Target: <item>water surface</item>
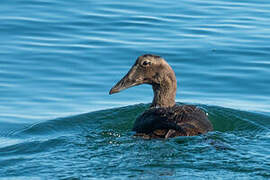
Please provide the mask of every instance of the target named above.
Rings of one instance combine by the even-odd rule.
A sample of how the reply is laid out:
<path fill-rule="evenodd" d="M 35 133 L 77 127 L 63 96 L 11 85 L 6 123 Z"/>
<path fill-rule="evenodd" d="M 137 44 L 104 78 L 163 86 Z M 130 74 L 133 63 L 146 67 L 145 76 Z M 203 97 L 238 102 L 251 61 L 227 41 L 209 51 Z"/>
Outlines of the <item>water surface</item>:
<path fill-rule="evenodd" d="M 103 1 L 23 0 L 2 0 L 0 8 L 0 127 L 0 177 L 43 178 L 55 179 L 64 178 L 122 178 L 147 179 L 204 178 L 209 179 L 216 178 L 229 179 L 236 178 L 261 179 L 270 177 L 270 95 L 270 22 L 270 3 L 266 0 L 240 2 L 220 0 L 197 1 L 193 0 L 173 1 L 134 1 L 116 2 L 111 0 Z M 209 118 L 214 126 L 214 131 L 206 135 L 194 137 L 181 137 L 165 141 L 156 140 L 149 141 L 133 138 L 131 130 L 135 118 L 147 108 L 152 99 L 153 94 L 150 86 L 146 85 L 135 87 L 109 97 L 108 91 L 128 70 L 138 56 L 145 53 L 151 53 L 163 56 L 174 69 L 178 81 L 177 102 L 198 105 L 208 112 Z"/>

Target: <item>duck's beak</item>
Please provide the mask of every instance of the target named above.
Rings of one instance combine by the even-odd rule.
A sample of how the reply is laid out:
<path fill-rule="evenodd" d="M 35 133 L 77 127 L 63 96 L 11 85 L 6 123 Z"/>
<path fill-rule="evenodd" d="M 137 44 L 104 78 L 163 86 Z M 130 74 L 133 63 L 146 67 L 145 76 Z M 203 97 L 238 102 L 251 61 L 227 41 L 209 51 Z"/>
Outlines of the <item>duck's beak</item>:
<path fill-rule="evenodd" d="M 137 67 L 135 64 L 130 70 L 116 85 L 112 87 L 109 93 L 110 94 L 112 94 L 120 92 L 122 90 L 138 85 L 142 84 L 143 82 L 140 77 L 140 73 L 137 71 Z"/>

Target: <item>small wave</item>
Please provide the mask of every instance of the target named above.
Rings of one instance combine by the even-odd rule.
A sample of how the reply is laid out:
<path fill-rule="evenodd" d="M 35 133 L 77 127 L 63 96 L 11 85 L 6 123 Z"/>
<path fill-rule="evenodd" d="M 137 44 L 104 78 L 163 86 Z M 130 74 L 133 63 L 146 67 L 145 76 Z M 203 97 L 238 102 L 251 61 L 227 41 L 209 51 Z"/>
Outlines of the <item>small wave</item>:
<path fill-rule="evenodd" d="M 9 152 L 7 153 L 13 152 L 14 154 L 41 151 L 45 151 L 46 147 L 55 146 L 59 143 L 61 144 L 62 140 L 71 136 L 83 136 L 96 142 L 116 142 L 112 139 L 125 137 L 128 138 L 133 137 L 130 133 L 136 117 L 149 107 L 149 104 L 140 104 L 123 107 L 98 111 L 62 118 L 54 119 L 30 125 L 25 125 L 18 129 L 11 130 L 0 138 L 0 153 Z M 269 133 L 270 126 L 269 121 L 270 117 L 263 114 L 242 111 L 226 108 L 216 106 L 198 105 L 208 114 L 209 118 L 213 125 L 214 131 L 207 134 L 208 138 L 215 142 L 223 142 L 221 143 L 213 143 L 219 148 L 233 148 L 228 144 L 233 140 L 244 142 L 252 137 L 265 139 Z M 191 143 L 201 141 L 201 137 L 184 137 L 177 140 L 178 143 L 193 142 Z M 37 149 L 32 149 L 32 147 L 37 147 Z"/>
<path fill-rule="evenodd" d="M 40 152 L 48 151 L 48 149 L 53 148 L 54 148 L 58 145 L 63 143 L 66 140 L 63 138 L 59 138 L 59 137 L 55 139 L 35 140 L 28 140 L 24 141 L 20 140 L 17 140 L 16 143 L 2 147 L 0 149 L 0 154 L 1 156 L 6 158 L 8 156 L 24 154 L 34 154 Z M 11 141 L 12 140 L 9 140 L 9 144 Z"/>
<path fill-rule="evenodd" d="M 75 133 L 82 130 L 93 131 L 97 131 L 101 129 L 105 130 L 112 129 L 123 131 L 130 131 L 131 127 L 137 116 L 145 110 L 150 104 L 140 104 L 118 108 L 103 110 L 62 118 L 55 119 L 26 126 L 23 128 L 10 133 L 14 136 L 37 136 L 58 134 L 62 134 Z M 234 132 L 247 131 L 251 132 L 264 131 L 270 131 L 270 117 L 262 114 L 242 111 L 226 108 L 216 106 L 198 105 L 202 108 L 207 112 L 210 120 L 213 124 L 215 131 L 226 132 Z"/>
<path fill-rule="evenodd" d="M 21 166 L 35 167 L 36 163 L 55 167 L 54 163 L 55 159 L 64 164 L 61 167 L 65 169 L 74 164 L 80 165 L 93 174 L 104 172 L 104 164 L 110 163 L 107 167 L 116 166 L 124 171 L 136 168 L 147 170 L 156 167 L 166 167 L 168 166 L 180 169 L 183 166 L 190 169 L 195 170 L 207 169 L 209 163 L 222 171 L 231 171 L 237 173 L 241 173 L 246 160 L 250 159 L 248 166 L 242 171 L 252 173 L 251 167 L 256 166 L 260 175 L 267 175 L 266 169 L 267 163 L 260 164 L 267 152 L 264 146 L 268 146 L 269 132 L 269 117 L 262 114 L 242 111 L 215 106 L 197 105 L 207 112 L 210 120 L 213 123 L 214 131 L 204 135 L 191 137 L 179 137 L 165 141 L 155 140 L 151 141 L 147 141 L 137 138 L 132 138 L 131 129 L 134 121 L 139 114 L 149 107 L 149 104 L 140 104 L 124 107 L 104 110 L 62 118 L 55 119 L 30 125 L 15 131 L 4 138 L 0 138 L 0 165 L 5 167 L 2 172 L 8 174 L 10 167 L 23 170 Z M 224 161 L 232 165 L 224 167 Z M 245 148 L 255 146 L 248 151 Z M 134 161 L 138 162 L 139 165 L 134 165 Z M 26 173 L 35 174 L 30 172 L 26 169 Z M 178 163 L 180 159 L 182 166 Z M 260 152 L 256 152 L 259 147 Z M 40 166 L 42 171 L 45 169 Z"/>

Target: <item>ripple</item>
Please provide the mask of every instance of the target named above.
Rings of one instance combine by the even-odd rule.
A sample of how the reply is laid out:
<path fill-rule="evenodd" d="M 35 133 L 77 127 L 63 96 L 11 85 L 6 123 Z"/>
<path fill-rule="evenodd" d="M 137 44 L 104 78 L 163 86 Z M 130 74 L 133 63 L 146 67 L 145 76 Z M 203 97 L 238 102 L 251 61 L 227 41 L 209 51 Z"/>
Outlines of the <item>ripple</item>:
<path fill-rule="evenodd" d="M 155 178 L 204 178 L 222 177 L 230 179 L 244 178 L 269 178 L 269 112 L 269 93 L 270 73 L 269 68 L 270 6 L 267 0 L 241 2 L 208 0 L 204 1 L 186 0 L 177 2 L 173 1 L 127 1 L 123 2 L 107 1 L 75 1 L 47 0 L 7 1 L 1 2 L 0 33 L 0 114 L 0 154 L 1 174 L 8 178 L 19 176 L 25 178 L 42 176 L 54 179 L 80 178 L 84 179 L 95 178 L 107 179 L 118 178 Z M 200 104 L 207 111 L 216 131 L 203 136 L 179 138 L 167 141 L 147 141 L 131 138 L 130 130 L 135 117 L 147 108 L 148 104 L 134 104 L 151 102 L 153 96 L 151 87 L 145 86 L 135 87 L 113 96 L 108 95 L 109 90 L 128 70 L 138 56 L 145 53 L 151 53 L 163 56 L 173 67 L 178 81 L 177 102 Z"/>
<path fill-rule="evenodd" d="M 144 104 L 137 105 L 99 111 L 63 118 L 42 122 L 24 127 L 11 133 L 6 138 L 1 138 L 0 149 L 0 164 L 7 163 L 4 169 L 0 171 L 7 175 L 11 173 L 8 169 L 15 168 L 23 174 L 19 175 L 30 174 L 33 176 L 39 175 L 28 171 L 37 163 L 40 165 L 36 172 L 43 172 L 48 176 L 52 176 L 56 173 L 61 177 L 71 177 L 71 169 L 85 169 L 87 172 L 84 177 L 92 176 L 99 177 L 117 177 L 119 174 L 137 177 L 138 173 L 145 172 L 146 176 L 153 177 L 152 173 L 158 175 L 154 177 L 165 176 L 179 177 L 176 172 L 186 172 L 187 170 L 200 173 L 203 171 L 208 171 L 209 166 L 214 168 L 220 172 L 237 174 L 244 177 L 256 176 L 261 177 L 268 177 L 267 169 L 269 165 L 265 157 L 269 152 L 267 148 L 269 144 L 268 140 L 269 128 L 269 117 L 261 114 L 240 111 L 226 108 L 202 105 L 203 109 L 208 112 L 209 118 L 214 126 L 214 131 L 202 136 L 186 137 L 180 137 L 165 141 L 157 140 L 147 141 L 137 138 L 132 138 L 130 131 L 135 117 L 149 106 Z M 46 171 L 43 167 L 52 167 L 54 171 Z M 248 152 L 246 148 L 251 148 Z M 16 159 L 16 157 L 21 157 L 21 159 Z M 112 169 L 115 173 L 111 174 Z M 14 161 L 17 163 L 8 163 Z"/>

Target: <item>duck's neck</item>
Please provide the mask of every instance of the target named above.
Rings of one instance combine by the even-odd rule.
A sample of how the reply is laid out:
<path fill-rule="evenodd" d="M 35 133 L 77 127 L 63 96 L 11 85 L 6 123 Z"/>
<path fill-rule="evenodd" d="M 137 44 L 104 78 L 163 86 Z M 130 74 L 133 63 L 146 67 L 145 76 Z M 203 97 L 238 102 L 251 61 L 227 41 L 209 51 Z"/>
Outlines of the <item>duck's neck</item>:
<path fill-rule="evenodd" d="M 175 105 L 175 101 L 176 91 L 177 86 L 176 79 L 174 73 L 173 73 L 167 77 L 159 84 L 153 84 L 152 86 L 154 93 L 154 97 L 151 105 L 151 109 L 153 107 L 159 108 L 157 107 L 171 107 Z"/>

